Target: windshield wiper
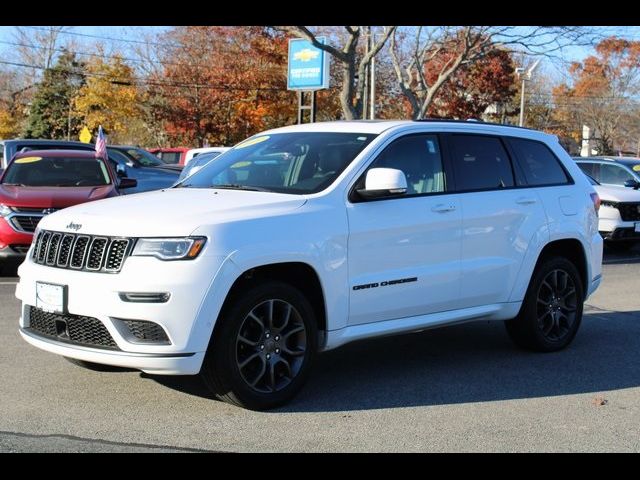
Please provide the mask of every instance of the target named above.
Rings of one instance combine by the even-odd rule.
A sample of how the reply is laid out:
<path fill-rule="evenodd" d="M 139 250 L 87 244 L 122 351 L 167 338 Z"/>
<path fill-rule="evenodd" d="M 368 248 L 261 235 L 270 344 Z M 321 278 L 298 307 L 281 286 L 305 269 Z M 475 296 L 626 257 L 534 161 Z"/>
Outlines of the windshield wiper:
<path fill-rule="evenodd" d="M 23 187 L 27 186 L 27 185 L 20 183 L 4 183 L 1 185 L 10 186 L 19 186 Z"/>
<path fill-rule="evenodd" d="M 209 188 L 226 189 L 239 190 L 254 191 L 267 192 L 271 192 L 271 190 L 264 188 L 252 186 L 236 184 L 214 184 L 209 186 Z"/>

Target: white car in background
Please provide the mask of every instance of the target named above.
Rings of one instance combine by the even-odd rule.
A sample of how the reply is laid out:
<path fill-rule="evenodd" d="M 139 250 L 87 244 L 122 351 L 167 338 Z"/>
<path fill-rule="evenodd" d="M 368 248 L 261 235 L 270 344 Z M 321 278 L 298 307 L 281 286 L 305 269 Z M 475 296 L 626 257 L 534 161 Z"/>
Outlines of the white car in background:
<path fill-rule="evenodd" d="M 230 147 L 205 147 L 201 148 L 197 148 L 189 150 L 186 154 L 185 159 L 185 166 L 189 164 L 192 159 L 200 154 L 205 153 L 215 152 L 220 154 L 230 149 Z"/>
<path fill-rule="evenodd" d="M 627 250 L 640 242 L 640 191 L 626 187 L 616 186 L 606 186 L 599 183 L 587 174 L 587 176 L 599 195 L 601 202 L 599 213 L 599 230 L 609 247 L 618 250 Z"/>

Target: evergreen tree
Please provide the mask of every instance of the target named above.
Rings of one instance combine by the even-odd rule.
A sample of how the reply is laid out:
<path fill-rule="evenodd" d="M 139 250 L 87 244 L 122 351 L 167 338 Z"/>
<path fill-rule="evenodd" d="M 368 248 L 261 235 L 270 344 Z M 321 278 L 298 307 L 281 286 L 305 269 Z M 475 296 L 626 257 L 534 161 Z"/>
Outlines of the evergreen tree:
<path fill-rule="evenodd" d="M 25 138 L 59 139 L 76 138 L 81 125 L 81 119 L 74 111 L 73 104 L 79 90 L 85 84 L 84 73 L 84 64 L 76 59 L 75 54 L 65 51 L 58 59 L 54 66 L 45 70 L 42 80 L 35 94 L 30 108 L 29 117 L 24 133 Z"/>

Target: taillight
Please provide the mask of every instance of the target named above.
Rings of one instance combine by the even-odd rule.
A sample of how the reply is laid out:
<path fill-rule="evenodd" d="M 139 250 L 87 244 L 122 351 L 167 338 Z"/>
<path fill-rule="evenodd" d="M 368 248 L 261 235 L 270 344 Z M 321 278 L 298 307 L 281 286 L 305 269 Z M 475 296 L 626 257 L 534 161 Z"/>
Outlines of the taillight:
<path fill-rule="evenodd" d="M 590 194 L 590 195 L 594 205 L 594 207 L 596 214 L 598 214 L 601 203 L 601 200 L 599 196 L 596 192 L 594 192 Z"/>

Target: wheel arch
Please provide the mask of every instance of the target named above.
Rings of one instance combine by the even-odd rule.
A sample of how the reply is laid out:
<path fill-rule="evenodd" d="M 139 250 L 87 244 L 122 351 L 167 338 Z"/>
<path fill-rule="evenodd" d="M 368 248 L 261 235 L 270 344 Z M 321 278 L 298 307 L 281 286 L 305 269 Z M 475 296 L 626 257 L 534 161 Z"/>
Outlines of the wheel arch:
<path fill-rule="evenodd" d="M 299 290 L 308 299 L 315 313 L 319 335 L 318 344 L 319 349 L 323 348 L 326 339 L 327 325 L 327 311 L 324 290 L 319 276 L 315 269 L 309 264 L 304 262 L 280 262 L 256 266 L 243 271 L 235 280 L 227 293 L 219 313 L 218 321 L 233 300 L 245 290 L 266 280 L 279 281 L 289 284 Z M 215 337 L 220 322 L 216 321 L 211 338 Z"/>

